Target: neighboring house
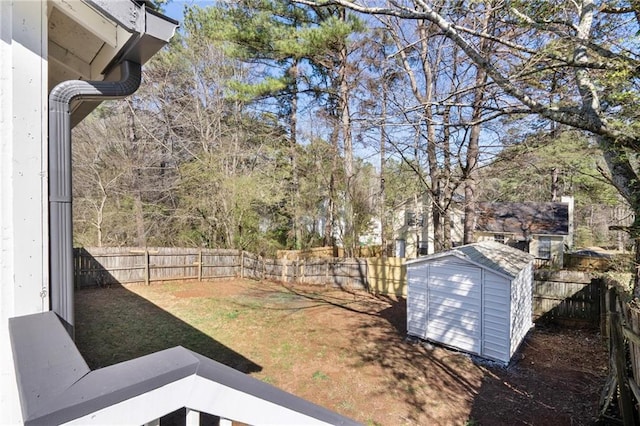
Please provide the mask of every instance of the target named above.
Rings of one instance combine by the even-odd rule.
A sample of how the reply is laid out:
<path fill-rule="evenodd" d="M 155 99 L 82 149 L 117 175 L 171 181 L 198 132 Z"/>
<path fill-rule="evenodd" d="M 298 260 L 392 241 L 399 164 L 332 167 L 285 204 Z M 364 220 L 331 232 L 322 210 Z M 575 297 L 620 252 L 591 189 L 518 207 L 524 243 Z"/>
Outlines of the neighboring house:
<path fill-rule="evenodd" d="M 500 242 L 515 247 L 532 254 L 539 260 L 551 265 L 562 266 L 565 249 L 572 247 L 573 229 L 573 199 L 569 197 L 563 197 L 563 202 L 533 203 L 495 203 L 485 202 L 477 203 L 476 210 L 477 214 L 474 237 L 475 241 L 485 241 L 490 240 Z"/>
<path fill-rule="evenodd" d="M 73 421 L 79 424 L 159 424 L 159 418 L 171 411 L 186 408 L 186 424 L 199 424 L 200 411 L 217 416 L 220 424 L 231 424 L 231 419 L 246 423 L 297 424 L 351 424 L 350 420 L 254 379 L 183 348 L 175 348 L 94 371 L 89 370 L 74 343 L 72 234 L 71 213 L 71 129 L 103 100 L 121 98 L 135 92 L 140 82 L 141 66 L 167 43 L 177 28 L 176 22 L 147 8 L 147 2 L 131 0 L 54 0 L 0 1 L 0 415 L 2 424 L 61 424 Z"/>
<path fill-rule="evenodd" d="M 476 204 L 477 215 L 474 231 L 474 242 L 490 240 L 500 242 L 520 249 L 532 254 L 544 263 L 562 266 L 564 249 L 573 247 L 573 197 L 563 197 L 561 203 L 504 203 L 482 202 Z M 407 200 L 397 206 L 393 212 L 394 224 L 395 256 L 410 259 L 434 253 L 434 235 L 431 214 L 432 205 L 430 196 L 426 193 Z M 452 241 L 454 247 L 462 244 L 464 232 L 464 213 L 459 202 L 452 205 L 449 210 Z"/>
<path fill-rule="evenodd" d="M 409 259 L 413 259 L 419 256 L 435 253 L 434 237 L 432 215 L 432 199 L 427 192 L 408 199 L 394 208 L 393 213 L 393 235 L 395 248 L 394 257 L 403 257 Z M 463 239 L 463 213 L 457 205 L 451 207 L 449 212 L 450 218 L 452 239 L 455 245 L 461 244 Z"/>

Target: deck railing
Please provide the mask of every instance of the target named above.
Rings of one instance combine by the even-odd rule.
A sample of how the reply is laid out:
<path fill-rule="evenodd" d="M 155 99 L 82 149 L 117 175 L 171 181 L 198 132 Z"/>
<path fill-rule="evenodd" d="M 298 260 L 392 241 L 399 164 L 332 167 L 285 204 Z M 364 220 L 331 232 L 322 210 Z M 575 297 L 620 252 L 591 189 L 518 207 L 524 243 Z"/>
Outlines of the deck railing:
<path fill-rule="evenodd" d="M 161 418 L 182 409 L 188 425 L 212 424 L 229 425 L 236 421 L 246 424 L 288 424 L 345 425 L 358 424 L 352 420 L 258 380 L 182 347 L 173 348 L 93 371 L 87 365 L 56 314 L 48 312 L 10 319 L 10 335 L 24 421 L 25 425 L 83 424 L 123 424 L 158 425 Z"/>

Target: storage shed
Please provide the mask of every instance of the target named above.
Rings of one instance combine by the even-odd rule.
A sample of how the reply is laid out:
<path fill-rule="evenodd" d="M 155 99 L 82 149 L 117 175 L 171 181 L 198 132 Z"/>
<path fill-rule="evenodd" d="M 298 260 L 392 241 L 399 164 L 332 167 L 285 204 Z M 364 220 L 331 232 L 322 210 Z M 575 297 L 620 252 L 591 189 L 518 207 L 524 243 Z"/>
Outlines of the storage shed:
<path fill-rule="evenodd" d="M 424 339 L 507 364 L 532 325 L 532 289 L 534 256 L 522 251 L 494 241 L 485 241 L 455 248 L 451 250 L 416 259 L 407 262 L 407 329 L 409 335 Z"/>

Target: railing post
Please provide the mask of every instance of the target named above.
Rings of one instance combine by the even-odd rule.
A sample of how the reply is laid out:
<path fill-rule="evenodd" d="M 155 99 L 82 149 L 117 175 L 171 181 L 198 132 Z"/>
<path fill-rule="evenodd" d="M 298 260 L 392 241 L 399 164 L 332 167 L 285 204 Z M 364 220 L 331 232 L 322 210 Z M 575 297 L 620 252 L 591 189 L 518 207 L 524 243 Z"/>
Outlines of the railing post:
<path fill-rule="evenodd" d="M 185 422 L 186 426 L 199 426 L 200 424 L 200 412 L 192 409 L 186 408 L 186 415 Z"/>

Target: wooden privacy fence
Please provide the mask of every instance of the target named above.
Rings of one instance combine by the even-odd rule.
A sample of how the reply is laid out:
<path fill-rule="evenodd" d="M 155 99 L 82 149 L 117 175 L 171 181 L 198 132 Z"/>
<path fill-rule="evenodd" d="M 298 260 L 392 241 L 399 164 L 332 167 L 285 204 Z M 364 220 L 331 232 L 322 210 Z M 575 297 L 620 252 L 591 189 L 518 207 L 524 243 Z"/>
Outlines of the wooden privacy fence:
<path fill-rule="evenodd" d="M 74 250 L 74 258 L 75 284 L 77 288 L 139 282 L 147 283 L 172 280 L 195 279 L 201 280 L 239 277 L 257 279 L 266 279 L 292 283 L 319 284 L 355 288 L 369 288 L 368 266 L 366 259 L 354 258 L 332 258 L 292 260 L 263 258 L 254 254 L 239 250 L 225 249 L 197 249 L 160 247 L 138 248 L 118 247 L 114 248 L 78 248 Z"/>
<path fill-rule="evenodd" d="M 606 310 L 605 320 L 602 326 L 602 334 L 607 337 L 609 350 L 610 372 L 602 395 L 600 416 L 604 419 L 619 422 L 618 418 L 622 418 L 622 423 L 629 426 L 640 424 L 640 308 L 637 301 L 618 289 L 615 283 L 608 283 L 609 287 L 603 300 L 603 304 Z"/>
<path fill-rule="evenodd" d="M 171 280 L 195 279 L 202 280 L 240 277 L 255 279 L 266 279 L 290 283 L 317 284 L 366 289 L 374 293 L 406 297 L 406 259 L 394 258 L 324 258 L 268 259 L 242 250 L 152 247 L 146 248 L 116 247 L 112 248 L 76 248 L 74 254 L 76 287 L 103 286 L 118 283 L 142 282 L 147 283 Z M 597 323 L 600 317 L 600 286 L 590 273 L 578 272 L 538 270 L 535 274 L 533 291 L 534 319 Z"/>
<path fill-rule="evenodd" d="M 533 321 L 553 322 L 568 325 L 585 325 L 598 326 L 601 318 L 601 296 L 603 284 L 601 280 L 594 275 L 586 272 L 574 271 L 553 271 L 544 269 L 535 271 L 533 287 Z"/>
<path fill-rule="evenodd" d="M 101 286 L 119 283 L 143 282 L 148 284 L 154 282 L 181 279 L 206 279 L 227 278 L 240 276 L 242 272 L 243 253 L 237 250 L 211 249 L 193 249 L 158 247 L 154 248 L 142 248 L 111 247 L 107 248 L 74 248 L 74 262 L 75 284 L 78 288 L 90 286 Z"/>

